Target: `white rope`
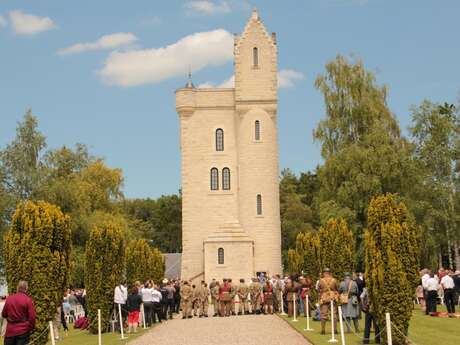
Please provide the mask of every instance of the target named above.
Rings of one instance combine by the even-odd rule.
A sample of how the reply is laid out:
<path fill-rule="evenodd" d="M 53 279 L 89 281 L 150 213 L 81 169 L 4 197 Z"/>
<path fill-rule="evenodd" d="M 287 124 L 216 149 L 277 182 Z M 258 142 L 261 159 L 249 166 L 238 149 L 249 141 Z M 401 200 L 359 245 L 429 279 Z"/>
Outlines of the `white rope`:
<path fill-rule="evenodd" d="M 393 322 L 391 322 L 391 326 L 401 334 L 405 339 L 409 341 L 411 345 L 417 345 L 417 344 L 407 337 Z"/>
<path fill-rule="evenodd" d="M 45 326 L 47 327 L 32 341 L 28 343 L 28 345 L 32 345 L 38 341 L 48 330 L 49 326 Z"/>

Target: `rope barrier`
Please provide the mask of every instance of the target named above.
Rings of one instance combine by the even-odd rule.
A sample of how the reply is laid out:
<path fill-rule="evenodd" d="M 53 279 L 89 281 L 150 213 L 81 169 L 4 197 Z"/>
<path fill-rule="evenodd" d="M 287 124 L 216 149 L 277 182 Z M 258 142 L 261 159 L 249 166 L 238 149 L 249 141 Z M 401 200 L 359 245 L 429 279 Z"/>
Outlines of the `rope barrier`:
<path fill-rule="evenodd" d="M 32 345 L 38 341 L 40 339 L 41 339 L 44 334 L 48 331 L 49 327 L 50 326 L 46 326 L 46 327 L 34 340 L 29 342 L 28 345 Z"/>
<path fill-rule="evenodd" d="M 400 335 L 401 335 L 412 345 L 418 345 L 410 339 L 392 322 L 391 321 L 391 326 L 397 331 L 398 331 Z"/>

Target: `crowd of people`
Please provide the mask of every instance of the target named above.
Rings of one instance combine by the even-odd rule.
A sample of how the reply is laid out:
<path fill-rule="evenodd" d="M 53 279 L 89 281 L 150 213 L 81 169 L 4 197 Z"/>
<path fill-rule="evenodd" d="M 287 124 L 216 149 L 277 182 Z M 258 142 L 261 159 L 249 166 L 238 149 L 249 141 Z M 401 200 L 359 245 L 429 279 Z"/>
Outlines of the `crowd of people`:
<path fill-rule="evenodd" d="M 114 330 L 127 329 L 128 333 L 135 333 L 140 324 L 149 327 L 155 323 L 171 319 L 175 313 L 183 319 L 195 317 L 229 317 L 234 315 L 286 313 L 292 318 L 293 314 L 307 316 L 309 312 L 313 319 L 321 322 L 321 334 L 326 334 L 326 322 L 333 319 L 335 332 L 338 332 L 337 322 L 338 318 L 337 307 L 334 308 L 334 318 L 331 314 L 331 300 L 336 306 L 341 305 L 344 324 L 347 332 L 360 332 L 358 320 L 364 316 L 364 344 L 369 344 L 372 327 L 376 344 L 380 342 L 380 332 L 374 316 L 370 311 L 370 302 L 362 273 L 345 273 L 341 281 L 336 280 L 328 269 L 324 269 L 321 278 L 315 282 L 308 276 L 295 275 L 282 277 L 278 274 L 268 278 L 262 273 L 248 282 L 241 278 L 236 284 L 229 278 L 218 281 L 214 278 L 208 285 L 204 280 L 198 283 L 176 279 L 172 280 L 164 279 L 159 285 L 151 280 L 142 283 L 138 281 L 129 288 L 124 281 L 114 288 L 114 305 L 111 321 Z M 28 283 L 22 280 L 17 287 L 17 293 L 9 296 L 0 296 L 0 329 L 6 345 L 27 345 L 29 337 L 35 326 L 35 310 L 32 299 L 27 295 Z M 420 273 L 420 284 L 414 297 L 428 315 L 435 315 L 439 303 L 445 304 L 449 315 L 455 314 L 455 306 L 460 300 L 460 271 L 439 269 L 436 273 L 425 268 Z M 58 308 L 54 324 L 56 336 L 61 325 L 67 331 L 67 322 L 87 318 L 86 293 L 85 289 L 73 289 L 65 291 L 62 305 Z"/>
<path fill-rule="evenodd" d="M 436 272 L 428 269 L 424 269 L 420 271 L 421 280 L 416 292 L 418 302 L 422 307 L 426 315 L 437 315 L 437 305 L 440 303 L 445 305 L 449 316 L 455 314 L 455 306 L 460 300 L 460 271 L 455 271 L 448 269 L 441 268 Z"/>

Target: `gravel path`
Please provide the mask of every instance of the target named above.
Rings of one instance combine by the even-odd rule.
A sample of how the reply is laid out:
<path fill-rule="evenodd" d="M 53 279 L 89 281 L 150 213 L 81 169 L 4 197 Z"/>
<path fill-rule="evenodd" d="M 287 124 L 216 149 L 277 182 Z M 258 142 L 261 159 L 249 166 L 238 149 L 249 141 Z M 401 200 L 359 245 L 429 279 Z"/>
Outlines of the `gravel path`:
<path fill-rule="evenodd" d="M 249 315 L 247 316 L 236 316 L 223 318 L 219 317 L 197 318 L 183 320 L 178 318 L 161 324 L 153 329 L 148 333 L 130 342 L 129 345 L 151 345 L 155 344 L 168 345 L 278 345 L 311 345 L 308 341 L 293 329 L 284 321 L 274 315 Z"/>

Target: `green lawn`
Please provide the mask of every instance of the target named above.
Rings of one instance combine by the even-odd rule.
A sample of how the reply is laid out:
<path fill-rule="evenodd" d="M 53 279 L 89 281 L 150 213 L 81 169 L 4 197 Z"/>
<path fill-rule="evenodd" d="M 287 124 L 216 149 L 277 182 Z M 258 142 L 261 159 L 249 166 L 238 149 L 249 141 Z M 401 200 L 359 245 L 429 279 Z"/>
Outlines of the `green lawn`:
<path fill-rule="evenodd" d="M 71 324 L 70 330 L 67 336 L 61 337 L 61 340 L 56 341 L 56 345 L 98 345 L 98 336 L 91 334 L 87 331 L 76 329 L 74 330 Z M 102 345 L 126 345 L 132 340 L 136 338 L 145 333 L 148 329 L 144 331 L 143 329 L 139 328 L 138 333 L 134 334 L 124 335 L 129 337 L 125 340 L 121 340 L 121 337 L 119 333 L 108 333 L 102 334 Z M 3 338 L 0 337 L 0 343 L 3 344 Z M 65 335 L 61 330 L 60 335 L 61 336 Z M 52 344 L 49 340 L 48 345 Z"/>
<path fill-rule="evenodd" d="M 414 311 L 409 330 L 409 338 L 414 345 L 460 345 L 460 319 L 446 318 L 440 318 L 427 316 L 417 307 Z M 327 325 L 327 335 L 320 335 L 320 322 L 311 321 L 310 326 L 315 331 L 307 332 L 303 331 L 306 326 L 306 319 L 303 317 L 298 318 L 298 322 L 294 323 L 288 317 L 283 317 L 290 325 L 296 329 L 310 341 L 314 345 L 329 345 L 328 341 L 331 337 L 330 330 L 330 321 Z M 355 345 L 362 344 L 362 339 L 352 333 L 350 334 L 345 334 L 346 345 Z M 360 321 L 360 332 L 359 336 L 363 337 L 364 319 Z M 337 334 L 338 344 L 341 344 L 340 335 Z M 373 341 L 373 333 L 371 333 L 371 344 Z M 438 310 L 443 310 L 443 308 L 438 305 Z"/>

